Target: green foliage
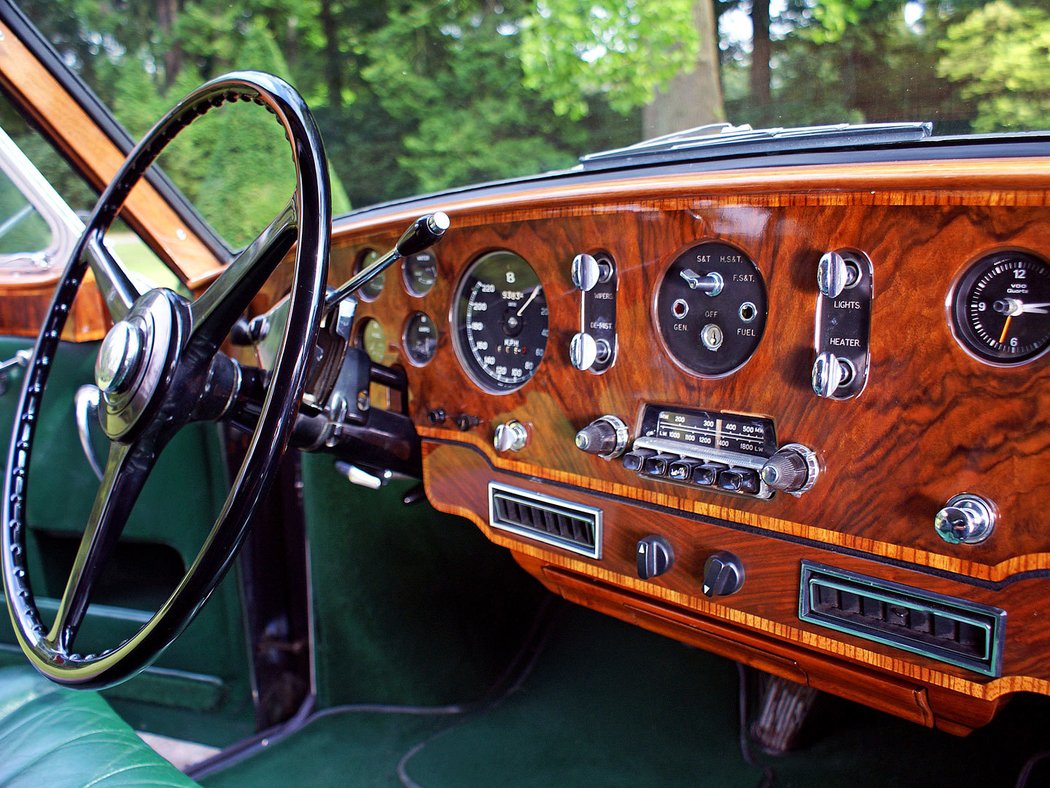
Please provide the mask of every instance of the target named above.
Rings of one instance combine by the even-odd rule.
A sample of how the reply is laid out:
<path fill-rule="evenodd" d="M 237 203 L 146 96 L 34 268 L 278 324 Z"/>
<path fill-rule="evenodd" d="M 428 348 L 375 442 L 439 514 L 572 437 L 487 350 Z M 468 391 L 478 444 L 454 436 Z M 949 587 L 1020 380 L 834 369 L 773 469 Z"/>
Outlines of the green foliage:
<path fill-rule="evenodd" d="M 964 96 L 976 101 L 977 115 L 972 127 L 979 132 L 1050 127 L 1050 13 L 1039 7 L 1016 8 L 1005 0 L 997 0 L 969 14 L 963 21 L 948 28 L 945 39 L 938 44 L 944 53 L 936 69 L 940 75 L 960 84 Z"/>
<path fill-rule="evenodd" d="M 555 113 L 579 119 L 588 113 L 587 97 L 601 95 L 614 110 L 625 114 L 649 101 L 656 87 L 665 88 L 673 77 L 695 65 L 699 47 L 693 22 L 692 0 L 665 0 L 655 3 L 638 0 L 538 0 L 533 11 L 521 20 L 522 43 L 521 58 L 526 85 L 551 101 Z"/>

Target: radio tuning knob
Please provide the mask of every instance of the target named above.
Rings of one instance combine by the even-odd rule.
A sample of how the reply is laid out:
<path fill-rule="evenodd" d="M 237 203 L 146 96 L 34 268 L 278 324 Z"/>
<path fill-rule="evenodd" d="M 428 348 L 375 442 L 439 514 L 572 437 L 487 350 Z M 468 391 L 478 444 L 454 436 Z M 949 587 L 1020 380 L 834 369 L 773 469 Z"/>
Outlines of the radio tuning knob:
<path fill-rule="evenodd" d="M 570 275 L 573 285 L 582 292 L 591 291 L 597 284 L 608 281 L 612 273 L 612 265 L 607 259 L 598 259 L 589 254 L 578 254 L 572 261 L 570 269 Z"/>
<path fill-rule="evenodd" d="M 993 504 L 980 496 L 968 493 L 961 493 L 949 499 L 945 506 L 937 512 L 934 523 L 935 529 L 939 536 L 950 544 L 975 544 L 985 541 L 992 533 L 996 520 L 996 510 Z"/>
<path fill-rule="evenodd" d="M 603 415 L 578 431 L 575 437 L 575 445 L 581 450 L 587 453 L 596 455 L 607 460 L 611 460 L 622 455 L 626 449 L 629 438 L 629 431 L 627 425 L 620 419 L 613 415 Z"/>
<path fill-rule="evenodd" d="M 815 452 L 802 444 L 792 443 L 779 448 L 767 461 L 760 470 L 761 480 L 773 490 L 787 492 L 798 497 L 813 487 L 820 473 L 819 460 Z"/>
<path fill-rule="evenodd" d="M 837 391 L 852 380 L 854 374 L 852 365 L 847 359 L 840 359 L 832 353 L 826 351 L 819 354 L 814 363 L 812 371 L 812 388 L 817 395 L 823 398 L 833 399 Z"/>
<path fill-rule="evenodd" d="M 526 447 L 529 437 L 527 428 L 520 422 L 515 419 L 496 426 L 493 438 L 493 444 L 496 451 L 501 453 L 509 451 L 519 452 Z"/>
<path fill-rule="evenodd" d="M 817 276 L 818 289 L 826 297 L 834 299 L 838 297 L 844 289 L 851 287 L 859 281 L 860 271 L 855 263 L 846 259 L 838 252 L 832 251 L 824 254 L 818 263 Z"/>

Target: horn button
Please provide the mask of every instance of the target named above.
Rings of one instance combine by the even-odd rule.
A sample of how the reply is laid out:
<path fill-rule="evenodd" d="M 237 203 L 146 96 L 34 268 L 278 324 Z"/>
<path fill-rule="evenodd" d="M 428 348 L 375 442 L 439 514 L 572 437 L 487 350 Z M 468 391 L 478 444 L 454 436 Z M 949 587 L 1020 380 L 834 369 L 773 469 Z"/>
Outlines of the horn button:
<path fill-rule="evenodd" d="M 102 395 L 99 411 L 99 420 L 108 437 L 114 440 L 127 437 L 154 400 L 161 386 L 170 380 L 178 355 L 178 345 L 172 340 L 179 334 L 175 293 L 163 290 L 153 290 L 143 296 L 126 316 L 109 330 L 99 350 L 95 366 L 95 382 Z"/>

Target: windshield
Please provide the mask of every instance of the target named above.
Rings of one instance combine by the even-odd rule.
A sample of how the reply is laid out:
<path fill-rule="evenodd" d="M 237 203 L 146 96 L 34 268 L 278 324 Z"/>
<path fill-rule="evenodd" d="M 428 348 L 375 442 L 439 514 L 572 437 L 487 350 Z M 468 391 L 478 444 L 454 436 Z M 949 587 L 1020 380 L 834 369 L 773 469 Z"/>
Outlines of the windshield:
<path fill-rule="evenodd" d="M 126 0 L 23 0 L 23 7 L 67 63 L 85 79 L 136 139 L 176 100 L 204 80 L 233 69 L 262 69 L 283 76 L 303 93 L 319 121 L 332 166 L 337 211 L 449 187 L 573 166 L 581 155 L 720 120 L 757 127 L 930 120 L 935 134 L 1032 130 L 1050 127 L 1050 14 L 1044 0 L 660 0 L 443 0 L 239 0 L 159 0 L 153 4 Z M 235 243 L 252 237 L 286 200 L 292 181 L 279 130 L 245 106 L 237 133 L 192 130 L 163 164 L 171 177 L 223 237 Z"/>

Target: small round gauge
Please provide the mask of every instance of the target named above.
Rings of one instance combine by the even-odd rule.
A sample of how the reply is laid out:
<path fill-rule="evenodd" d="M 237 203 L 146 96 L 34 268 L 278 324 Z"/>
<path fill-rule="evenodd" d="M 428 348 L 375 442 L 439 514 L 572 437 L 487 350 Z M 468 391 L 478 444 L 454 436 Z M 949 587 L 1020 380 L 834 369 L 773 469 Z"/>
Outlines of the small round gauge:
<path fill-rule="evenodd" d="M 432 360 L 436 352 L 438 341 L 438 331 L 432 319 L 425 312 L 416 312 L 409 318 L 403 333 L 403 345 L 409 361 L 416 366 L 424 366 Z"/>
<path fill-rule="evenodd" d="M 385 280 L 385 273 L 381 273 L 362 286 L 358 292 L 363 301 L 374 301 L 382 292 Z M 358 257 L 357 271 L 359 272 L 379 258 L 379 252 L 374 249 L 367 249 Z"/>
<path fill-rule="evenodd" d="M 523 258 L 509 251 L 494 251 L 482 256 L 469 267 L 458 285 L 452 308 L 454 346 L 462 363 L 472 378 L 483 388 L 494 393 L 508 393 L 519 388 L 534 375 L 544 354 L 548 336 L 548 309 L 545 294 L 535 271 Z"/>
<path fill-rule="evenodd" d="M 402 268 L 403 276 L 406 289 L 411 295 L 419 297 L 425 296 L 431 289 L 436 282 L 438 273 L 436 257 L 432 251 L 427 250 L 405 258 Z"/>
<path fill-rule="evenodd" d="M 387 337 L 385 329 L 377 319 L 368 318 L 363 321 L 359 330 L 358 339 L 359 345 L 374 363 L 383 363 L 387 350 Z"/>
<path fill-rule="evenodd" d="M 683 368 L 701 377 L 720 377 L 731 373 L 748 361 L 755 351 L 764 331 L 767 312 L 766 291 L 760 272 L 751 259 L 738 249 L 721 242 L 705 242 L 690 248 L 678 256 L 665 273 L 656 293 L 655 314 L 659 333 L 669 354 Z"/>
<path fill-rule="evenodd" d="M 1016 251 L 1008 251 L 985 256 L 971 265 L 954 288 L 950 303 L 952 328 L 957 341 L 978 359 L 997 366 L 1020 365 L 1041 356 L 1050 348 L 1050 265 L 1033 255 Z"/>

